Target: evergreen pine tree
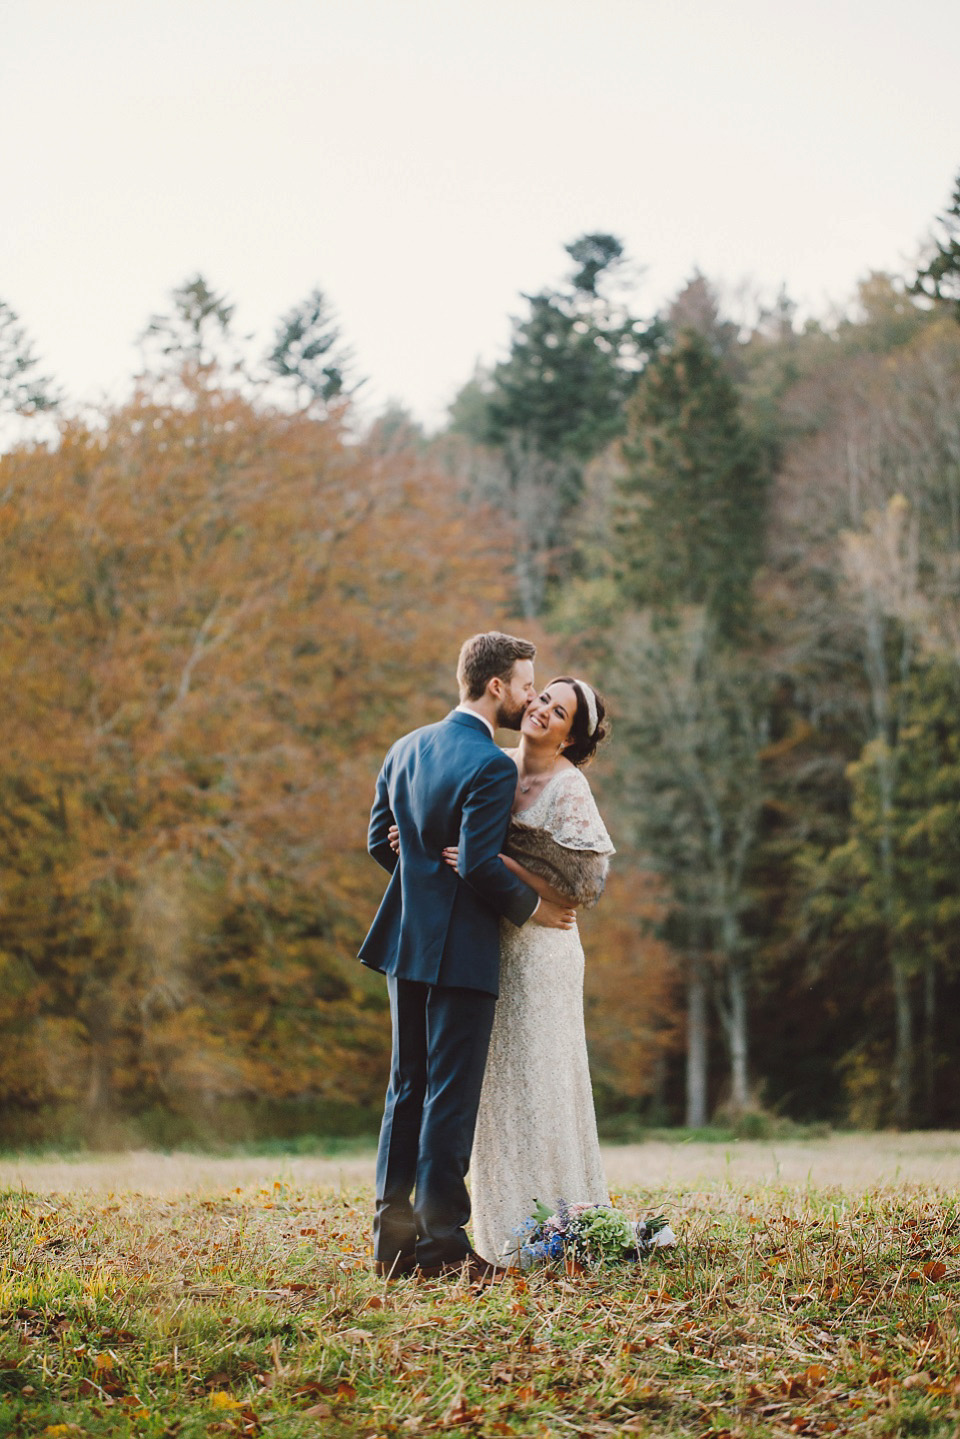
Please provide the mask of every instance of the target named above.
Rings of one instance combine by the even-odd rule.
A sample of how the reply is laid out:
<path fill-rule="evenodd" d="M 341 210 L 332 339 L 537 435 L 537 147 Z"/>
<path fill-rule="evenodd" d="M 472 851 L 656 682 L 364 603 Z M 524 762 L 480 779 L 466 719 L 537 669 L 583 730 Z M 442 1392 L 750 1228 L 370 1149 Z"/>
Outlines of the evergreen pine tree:
<path fill-rule="evenodd" d="M 650 362 L 642 376 L 629 411 L 629 437 L 623 449 L 627 466 L 619 484 L 618 555 L 623 593 L 634 604 L 664 609 L 691 604 L 704 606 L 723 640 L 741 631 L 749 614 L 751 581 L 761 560 L 765 501 L 768 479 L 759 447 L 741 420 L 737 392 L 709 341 L 688 328 Z"/>
<path fill-rule="evenodd" d="M 957 319 L 960 320 L 960 173 L 957 174 L 950 206 L 940 220 L 941 233 L 934 238 L 934 252 L 927 265 L 919 269 L 916 279 L 911 288 L 913 293 L 952 302 Z"/>
<path fill-rule="evenodd" d="M 54 408 L 58 402 L 50 379 L 36 373 L 38 361 L 24 329 L 19 323 L 17 315 L 9 305 L 0 299 L 0 413 L 29 414 Z"/>
<path fill-rule="evenodd" d="M 648 354 L 660 339 L 661 326 L 640 321 L 610 295 L 611 279 L 623 263 L 623 247 L 615 236 L 589 233 L 565 247 L 576 267 L 568 287 L 528 296 L 529 316 L 515 322 L 509 358 L 494 368 L 488 414 L 488 442 L 502 445 L 510 435 L 520 435 L 527 446 L 554 460 L 566 455 L 585 462 L 623 430 L 625 404 Z"/>
<path fill-rule="evenodd" d="M 349 393 L 348 374 L 352 357 L 341 345 L 339 328 L 334 321 L 327 299 L 319 288 L 314 288 L 301 303 L 285 314 L 277 324 L 273 344 L 267 356 L 267 367 L 280 378 L 291 382 L 308 405 L 324 407 L 334 400 Z"/>

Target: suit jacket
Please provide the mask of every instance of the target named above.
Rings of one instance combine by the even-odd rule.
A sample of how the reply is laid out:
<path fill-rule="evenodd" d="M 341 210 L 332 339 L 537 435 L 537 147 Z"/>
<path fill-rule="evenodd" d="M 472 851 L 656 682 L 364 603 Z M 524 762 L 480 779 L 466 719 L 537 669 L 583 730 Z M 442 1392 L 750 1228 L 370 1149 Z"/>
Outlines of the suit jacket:
<path fill-rule="evenodd" d="M 482 719 L 455 710 L 442 721 L 405 735 L 388 752 L 378 779 L 368 834 L 368 851 L 392 877 L 359 956 L 368 967 L 408 980 L 499 993 L 499 917 L 504 916 L 520 927 L 537 906 L 537 894 L 508 870 L 498 857 L 504 846 L 516 784 L 516 766 L 494 743 Z M 442 859 L 443 848 L 458 844 L 460 876 Z M 388 845 L 387 831 L 394 822 L 400 830 L 400 859 Z"/>

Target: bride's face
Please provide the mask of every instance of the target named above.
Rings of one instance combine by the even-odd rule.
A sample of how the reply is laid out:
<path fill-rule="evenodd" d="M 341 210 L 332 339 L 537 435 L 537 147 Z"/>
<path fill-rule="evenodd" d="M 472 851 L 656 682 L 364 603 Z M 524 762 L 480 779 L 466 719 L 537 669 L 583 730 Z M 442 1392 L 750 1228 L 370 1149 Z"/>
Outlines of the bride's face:
<path fill-rule="evenodd" d="M 569 737 L 577 705 L 576 693 L 570 685 L 559 682 L 548 687 L 531 702 L 525 713 L 521 727 L 521 733 L 531 741 L 546 748 L 561 749 Z"/>

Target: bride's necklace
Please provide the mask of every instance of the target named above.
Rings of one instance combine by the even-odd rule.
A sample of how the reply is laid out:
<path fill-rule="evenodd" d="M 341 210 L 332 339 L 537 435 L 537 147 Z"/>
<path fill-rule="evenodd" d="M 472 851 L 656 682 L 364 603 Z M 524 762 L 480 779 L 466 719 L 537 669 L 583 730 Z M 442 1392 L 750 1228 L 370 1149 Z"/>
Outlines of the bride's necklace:
<path fill-rule="evenodd" d="M 527 794 L 533 787 L 543 785 L 556 771 L 556 764 L 550 770 L 539 773 L 535 773 L 526 778 L 518 771 L 518 788 L 522 794 Z"/>

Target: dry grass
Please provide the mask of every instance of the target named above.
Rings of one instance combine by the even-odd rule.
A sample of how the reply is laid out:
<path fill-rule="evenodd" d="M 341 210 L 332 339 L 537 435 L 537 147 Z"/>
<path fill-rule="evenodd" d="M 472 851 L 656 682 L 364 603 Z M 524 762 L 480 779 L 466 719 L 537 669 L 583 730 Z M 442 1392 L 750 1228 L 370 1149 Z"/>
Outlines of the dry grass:
<path fill-rule="evenodd" d="M 735 1187 L 759 1183 L 821 1187 L 838 1185 L 852 1192 L 901 1183 L 932 1185 L 960 1190 L 960 1134 L 951 1132 L 836 1135 L 817 1141 L 800 1140 L 751 1142 L 739 1141 L 723 1144 L 653 1142 L 608 1149 L 604 1158 L 611 1183 L 659 1188 L 668 1192 L 676 1186 L 723 1184 Z"/>
<path fill-rule="evenodd" d="M 170 1160 L 158 1171 L 145 1156 L 109 1162 L 100 1175 L 79 1165 L 6 1164 L 2 1219 L 5 1262 L 0 1273 L 0 1435 L 130 1435 L 184 1439 L 211 1434 L 290 1436 L 647 1434 L 698 1438 L 760 1435 L 953 1436 L 960 1425 L 960 1350 L 954 1305 L 960 1292 L 960 1210 L 955 1142 L 945 1135 L 826 1142 L 810 1161 L 811 1146 L 728 1146 L 642 1146 L 609 1155 L 612 1176 L 643 1164 L 643 1187 L 626 1190 L 619 1201 L 634 1216 L 666 1205 L 682 1243 L 639 1266 L 575 1276 L 544 1272 L 476 1293 L 452 1283 L 377 1283 L 368 1269 L 369 1188 L 351 1179 L 337 1193 L 300 1174 L 320 1161 L 261 1162 L 258 1180 L 229 1185 L 227 1167 L 241 1161 Z M 127 1191 L 130 1176 L 155 1184 L 155 1193 Z M 73 1182 L 54 1195 L 49 1180 L 67 1175 Z M 78 1178 L 97 1179 L 96 1192 L 79 1193 Z M 35 1192 L 18 1188 L 30 1174 Z"/>
<path fill-rule="evenodd" d="M 960 1134 L 951 1132 L 838 1135 L 815 1141 L 649 1142 L 605 1148 L 604 1159 L 610 1182 L 619 1188 L 640 1187 L 669 1193 L 677 1187 L 771 1183 L 812 1186 L 839 1185 L 853 1192 L 902 1182 L 960 1189 Z M 149 1196 L 171 1196 L 267 1183 L 279 1177 L 301 1186 L 354 1186 L 373 1183 L 373 1149 L 366 1154 L 337 1157 L 220 1157 L 191 1154 L 159 1154 L 146 1151 L 94 1156 L 23 1158 L 0 1157 L 0 1188 L 23 1187 L 42 1193 L 88 1193 L 131 1192 Z"/>

